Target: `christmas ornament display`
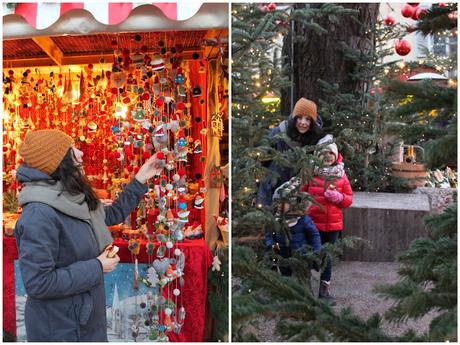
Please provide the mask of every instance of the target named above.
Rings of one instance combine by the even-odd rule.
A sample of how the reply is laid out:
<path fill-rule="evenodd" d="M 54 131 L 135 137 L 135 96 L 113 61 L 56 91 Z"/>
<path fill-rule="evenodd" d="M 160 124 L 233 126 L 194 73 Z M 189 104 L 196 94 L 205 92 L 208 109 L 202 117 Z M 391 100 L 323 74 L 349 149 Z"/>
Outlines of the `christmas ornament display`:
<path fill-rule="evenodd" d="M 77 147 L 84 152 L 85 162 L 84 167 L 87 178 L 95 188 L 115 199 L 129 180 L 133 178 L 146 159 L 156 154 L 161 172 L 150 181 L 148 193 L 123 224 L 109 228 L 115 236 L 125 240 L 134 265 L 133 288 L 138 291 L 140 282 L 148 287 L 148 303 L 143 302 L 146 310 L 143 321 L 149 332 L 147 337 L 151 340 L 167 341 L 170 332 L 179 333 L 185 322 L 186 311 L 183 302 L 184 270 L 186 259 L 178 244 L 184 240 L 204 238 L 205 191 L 202 177 L 206 152 L 206 96 L 207 62 L 196 56 L 196 60 L 184 60 L 182 46 L 169 47 L 165 41 L 160 49 L 149 47 L 140 35 L 134 35 L 131 49 L 118 46 L 117 40 L 113 40 L 113 61 L 106 64 L 104 58 L 98 63 L 82 66 L 76 71 L 64 67 L 62 72 L 41 73 L 39 69 L 6 69 L 3 75 L 3 173 L 15 171 L 22 162 L 17 151 L 28 130 L 51 128 L 60 129 L 74 138 Z M 139 269 L 139 255 L 147 253 L 149 268 L 145 277 Z M 132 323 L 131 330 L 133 340 L 140 340 L 142 327 L 137 321 Z M 4 182 L 4 188 L 17 194 L 17 186 L 13 179 Z"/>

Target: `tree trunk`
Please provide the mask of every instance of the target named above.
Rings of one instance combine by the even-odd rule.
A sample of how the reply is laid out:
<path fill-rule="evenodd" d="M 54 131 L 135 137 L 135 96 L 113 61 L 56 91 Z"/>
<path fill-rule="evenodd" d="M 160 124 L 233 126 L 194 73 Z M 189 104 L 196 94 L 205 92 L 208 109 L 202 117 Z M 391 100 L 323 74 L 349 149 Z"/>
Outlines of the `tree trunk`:
<path fill-rule="evenodd" d="M 359 83 L 351 79 L 350 74 L 354 69 L 355 64 L 344 56 L 340 46 L 342 42 L 351 48 L 366 52 L 371 51 L 375 46 L 375 35 L 371 30 L 376 22 L 379 9 L 379 3 L 343 3 L 339 5 L 347 9 L 355 9 L 360 11 L 356 17 L 360 23 L 356 22 L 350 14 L 338 14 L 338 23 L 331 23 L 326 16 L 313 20 L 327 30 L 327 34 L 319 34 L 306 27 L 300 22 L 294 22 L 294 34 L 305 38 L 294 43 L 291 47 L 291 32 L 285 36 L 283 44 L 283 53 L 289 65 L 293 62 L 291 69 L 291 79 L 293 83 L 293 100 L 294 104 L 300 97 L 305 97 L 319 103 L 323 93 L 317 83 L 319 78 L 329 83 L 338 85 L 340 92 L 355 92 L 366 87 L 366 83 Z M 281 106 L 284 113 L 289 114 L 291 109 L 291 88 L 282 91 L 282 101 Z M 308 4 L 304 3 L 293 5 L 297 8 L 319 8 L 324 4 L 318 3 Z"/>

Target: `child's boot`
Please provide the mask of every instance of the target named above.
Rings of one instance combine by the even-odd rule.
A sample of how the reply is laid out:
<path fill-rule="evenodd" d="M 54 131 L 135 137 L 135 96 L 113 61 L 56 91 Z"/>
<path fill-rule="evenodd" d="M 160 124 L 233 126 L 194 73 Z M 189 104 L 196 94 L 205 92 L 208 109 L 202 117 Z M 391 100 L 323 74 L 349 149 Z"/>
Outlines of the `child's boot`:
<path fill-rule="evenodd" d="M 336 301 L 334 297 L 330 294 L 329 287 L 330 289 L 330 283 L 329 281 L 321 280 L 319 289 L 319 293 L 318 297 L 325 300 L 328 304 L 332 306 L 336 305 Z"/>

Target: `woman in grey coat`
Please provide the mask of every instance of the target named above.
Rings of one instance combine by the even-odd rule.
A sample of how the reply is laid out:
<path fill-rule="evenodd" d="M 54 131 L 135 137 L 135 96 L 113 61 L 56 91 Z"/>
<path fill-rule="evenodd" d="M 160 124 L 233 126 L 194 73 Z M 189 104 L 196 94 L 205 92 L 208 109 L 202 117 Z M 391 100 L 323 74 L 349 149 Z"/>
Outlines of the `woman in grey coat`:
<path fill-rule="evenodd" d="M 23 209 L 22 213 L 16 225 L 15 232 L 19 255 L 19 265 L 27 296 L 25 311 L 25 322 L 28 341 L 54 342 L 59 341 L 107 341 L 106 311 L 103 273 L 114 270 L 120 257 L 108 258 L 106 248 L 112 241 L 110 233 L 106 226 L 121 223 L 136 206 L 147 191 L 146 181 L 160 172 L 155 156 L 146 161 L 137 174 L 111 206 L 103 206 L 97 198 L 84 175 L 81 167 L 83 153 L 73 146 L 73 140 L 63 132 L 56 130 L 41 130 L 28 132 L 19 152 L 25 163 L 19 167 L 16 175 L 18 180 L 23 183 L 23 188 L 19 196 L 19 202 Z"/>

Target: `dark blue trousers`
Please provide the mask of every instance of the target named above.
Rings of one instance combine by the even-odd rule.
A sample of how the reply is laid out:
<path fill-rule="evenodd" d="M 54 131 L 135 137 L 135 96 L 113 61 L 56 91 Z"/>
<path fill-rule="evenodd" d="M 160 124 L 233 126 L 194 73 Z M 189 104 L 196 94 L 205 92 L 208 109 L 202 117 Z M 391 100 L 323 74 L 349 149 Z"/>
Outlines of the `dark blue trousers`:
<path fill-rule="evenodd" d="M 342 231 L 321 231 L 320 229 L 319 233 L 321 238 L 321 244 L 329 243 L 333 244 L 337 241 L 339 234 Z M 327 262 L 324 272 L 322 272 L 320 279 L 322 280 L 329 281 L 331 280 L 332 266 L 332 264 L 330 258 L 326 258 Z"/>

